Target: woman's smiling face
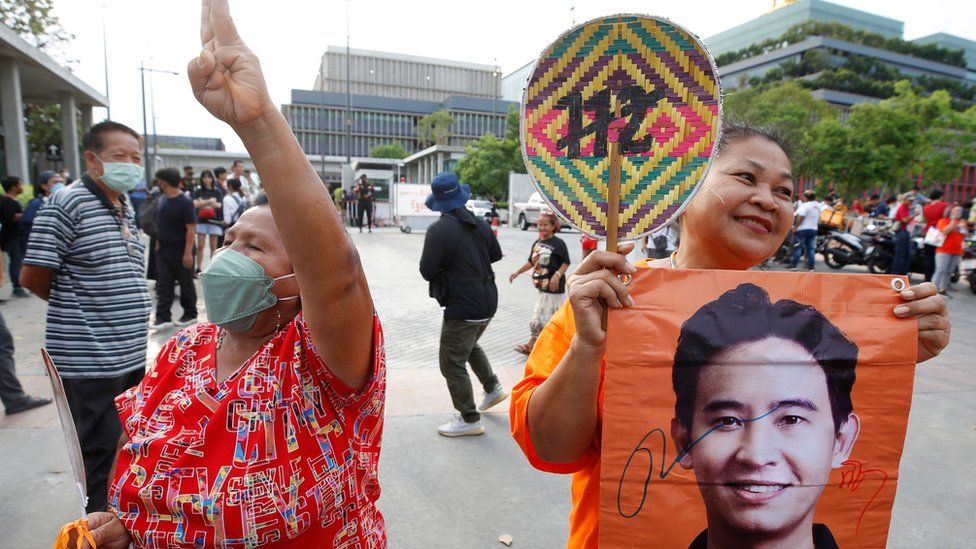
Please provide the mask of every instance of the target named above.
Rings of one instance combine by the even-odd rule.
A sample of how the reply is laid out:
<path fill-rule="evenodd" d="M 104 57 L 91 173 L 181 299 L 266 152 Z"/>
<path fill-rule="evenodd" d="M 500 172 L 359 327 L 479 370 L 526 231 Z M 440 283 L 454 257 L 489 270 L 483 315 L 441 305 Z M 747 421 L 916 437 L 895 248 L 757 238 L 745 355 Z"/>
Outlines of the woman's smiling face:
<path fill-rule="evenodd" d="M 708 254 L 712 268 L 745 269 L 758 264 L 775 253 L 792 225 L 794 186 L 789 158 L 778 144 L 762 136 L 739 137 L 727 145 L 715 160 L 696 197 L 681 217 L 682 246 L 690 247 L 695 254 Z"/>

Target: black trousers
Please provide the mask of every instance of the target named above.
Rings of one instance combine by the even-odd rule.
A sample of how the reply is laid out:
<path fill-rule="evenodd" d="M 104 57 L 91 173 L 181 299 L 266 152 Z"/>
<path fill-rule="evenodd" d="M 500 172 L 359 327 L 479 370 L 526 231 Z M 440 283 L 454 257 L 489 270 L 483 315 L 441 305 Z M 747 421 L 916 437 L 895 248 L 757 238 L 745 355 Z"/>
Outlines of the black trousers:
<path fill-rule="evenodd" d="M 368 226 L 371 229 L 373 222 L 373 205 L 372 201 L 359 201 L 357 211 L 358 228 L 361 230 L 363 227 L 363 216 L 366 215 Z"/>
<path fill-rule="evenodd" d="M 114 398 L 131 387 L 138 385 L 145 373 L 144 368 L 112 378 L 70 378 L 62 379 L 66 396 L 81 446 L 85 466 L 88 501 L 86 512 L 107 511 L 108 475 L 115 456 L 122 430 L 120 421 L 114 405 Z"/>
<path fill-rule="evenodd" d="M 182 264 L 183 249 L 179 248 L 162 246 L 155 252 L 156 258 L 157 281 L 156 286 L 157 299 L 156 322 L 167 322 L 172 320 L 171 309 L 175 292 L 174 286 L 178 281 L 180 288 L 180 301 L 183 311 L 182 318 L 197 318 L 197 312 L 196 303 L 197 299 L 192 268 L 185 268 Z"/>
<path fill-rule="evenodd" d="M 936 263 L 935 259 L 937 247 L 928 244 L 924 244 L 924 251 L 925 255 L 924 260 L 925 278 L 923 279 L 927 282 L 931 282 L 936 268 Z"/>
<path fill-rule="evenodd" d="M 27 397 L 15 373 L 14 348 L 14 341 L 5 323 L 2 315 L 0 315 L 0 398 L 5 408 L 21 404 Z"/>

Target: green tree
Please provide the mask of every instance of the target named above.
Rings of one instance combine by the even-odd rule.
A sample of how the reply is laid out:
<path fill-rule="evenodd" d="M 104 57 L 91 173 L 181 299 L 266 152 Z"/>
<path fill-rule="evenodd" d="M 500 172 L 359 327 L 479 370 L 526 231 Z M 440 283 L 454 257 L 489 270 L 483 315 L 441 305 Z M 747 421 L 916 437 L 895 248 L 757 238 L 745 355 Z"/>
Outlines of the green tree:
<path fill-rule="evenodd" d="M 927 96 L 919 96 L 906 80 L 895 84 L 895 96 L 881 103 L 913 116 L 917 124 L 916 131 L 918 135 L 917 145 L 913 150 L 912 174 L 921 175 L 925 184 L 938 184 L 950 182 L 959 176 L 965 164 L 976 162 L 976 106 L 964 112 L 954 110 L 950 93 L 940 89 Z"/>
<path fill-rule="evenodd" d="M 369 152 L 369 156 L 375 158 L 388 158 L 401 159 L 405 158 L 408 154 L 407 152 L 399 142 L 376 145 Z"/>
<path fill-rule="evenodd" d="M 447 110 L 438 110 L 421 118 L 418 123 L 417 128 L 417 135 L 420 142 L 426 145 L 438 145 L 445 144 L 450 136 L 450 128 L 454 121 L 453 116 Z"/>
<path fill-rule="evenodd" d="M 27 132 L 28 147 L 30 152 L 45 153 L 48 145 L 53 144 L 62 145 L 61 124 L 61 109 L 59 104 L 41 105 L 33 103 L 25 103 L 24 107 L 25 115 L 25 125 Z"/>
<path fill-rule="evenodd" d="M 814 98 L 810 91 L 794 82 L 786 82 L 731 92 L 723 104 L 725 115 L 730 119 L 753 124 L 776 127 L 786 133 L 799 149 L 794 156 L 794 171 L 798 174 L 806 176 L 815 174 L 817 170 L 817 157 L 804 153 L 809 146 L 811 127 L 821 120 L 833 120 L 837 118 L 838 111 L 825 101 Z"/>
<path fill-rule="evenodd" d="M 507 196 L 508 175 L 510 171 L 524 171 L 524 165 L 521 161 L 518 150 L 518 142 L 508 139 L 500 139 L 491 134 L 486 134 L 465 148 L 466 156 L 458 162 L 455 170 L 460 180 L 471 186 L 472 193 L 476 195 L 503 198 Z"/>
<path fill-rule="evenodd" d="M 75 37 L 66 31 L 61 25 L 57 16 L 53 14 L 54 0 L 0 0 L 0 22 L 17 32 L 21 37 L 32 45 L 66 62 L 60 49 Z"/>

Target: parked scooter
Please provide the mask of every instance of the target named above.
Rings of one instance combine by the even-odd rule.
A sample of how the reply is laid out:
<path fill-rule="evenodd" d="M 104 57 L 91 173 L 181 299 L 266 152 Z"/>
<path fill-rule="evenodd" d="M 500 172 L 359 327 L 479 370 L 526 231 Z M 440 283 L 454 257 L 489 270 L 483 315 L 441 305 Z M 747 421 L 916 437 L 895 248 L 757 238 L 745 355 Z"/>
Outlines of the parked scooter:
<path fill-rule="evenodd" d="M 962 260 L 960 261 L 959 273 L 968 283 L 971 291 L 976 295 L 976 236 L 970 235 L 965 242 Z"/>
<path fill-rule="evenodd" d="M 827 266 L 833 269 L 840 269 L 847 265 L 867 265 L 869 258 L 874 254 L 876 233 L 864 231 L 861 236 L 856 236 L 849 233 L 838 231 L 832 231 L 827 237 L 826 241 L 820 251 Z"/>
<path fill-rule="evenodd" d="M 867 260 L 867 266 L 869 271 L 874 274 L 882 274 L 891 272 L 894 254 L 894 238 L 890 232 L 882 232 L 876 236 L 874 249 Z M 925 274 L 925 254 L 924 239 L 920 237 L 910 238 L 911 252 L 911 259 L 908 273 Z M 958 268 L 950 277 L 951 282 L 957 282 L 961 276 Z"/>

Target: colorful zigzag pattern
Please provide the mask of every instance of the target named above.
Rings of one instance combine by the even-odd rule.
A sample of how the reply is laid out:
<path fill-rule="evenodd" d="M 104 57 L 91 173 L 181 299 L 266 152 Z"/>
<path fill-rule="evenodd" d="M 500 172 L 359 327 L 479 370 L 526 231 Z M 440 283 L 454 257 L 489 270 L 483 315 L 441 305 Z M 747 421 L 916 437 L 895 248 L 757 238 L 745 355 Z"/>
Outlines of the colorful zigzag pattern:
<path fill-rule="evenodd" d="M 634 140 L 653 138 L 653 146 L 644 154 L 625 154 L 621 159 L 621 198 L 619 240 L 635 239 L 669 222 L 693 193 L 703 176 L 718 136 L 720 86 L 708 54 L 697 38 L 667 22 L 647 17 L 616 16 L 581 25 L 550 46 L 539 59 L 525 92 L 521 139 L 527 166 L 540 191 L 563 218 L 586 233 L 606 237 L 609 157 L 593 156 L 596 133 L 587 133 L 580 142 L 580 157 L 572 158 L 556 143 L 569 132 L 571 111 L 556 104 L 573 91 L 581 94 L 585 101 L 608 87 L 613 98 L 622 90 L 638 85 L 645 93 L 663 89 L 663 98 L 648 109 Z M 615 140 L 626 120 L 613 120 L 609 128 L 609 140 Z M 584 127 L 595 119 L 593 111 L 583 110 Z"/>

